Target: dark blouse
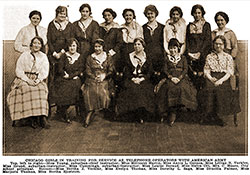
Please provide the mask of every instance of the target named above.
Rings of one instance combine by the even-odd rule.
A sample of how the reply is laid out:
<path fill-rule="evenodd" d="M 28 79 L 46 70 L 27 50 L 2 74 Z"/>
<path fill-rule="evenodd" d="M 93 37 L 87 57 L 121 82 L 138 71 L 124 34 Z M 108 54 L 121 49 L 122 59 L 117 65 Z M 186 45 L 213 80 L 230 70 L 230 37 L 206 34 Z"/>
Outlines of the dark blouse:
<path fill-rule="evenodd" d="M 92 21 L 86 29 L 84 33 L 78 24 L 79 20 L 78 20 L 73 23 L 73 24 L 75 28 L 75 34 L 74 32 L 75 37 L 78 41 L 80 45 L 79 49 L 80 47 L 79 53 L 80 53 L 85 57 L 86 57 L 92 53 L 93 53 L 94 50 L 93 45 L 94 41 L 99 38 L 99 24 L 94 20 L 92 20 Z"/>
<path fill-rule="evenodd" d="M 205 59 L 207 55 L 211 52 L 212 46 L 211 27 L 209 23 L 208 22 L 204 22 L 206 23 L 203 26 L 202 33 L 190 33 L 190 25 L 193 23 L 189 23 L 187 27 L 186 38 L 186 54 L 189 53 L 195 53 L 200 52 L 201 56 L 200 57 L 199 64 L 199 68 L 197 68 L 201 71 L 203 71 L 203 68 L 205 64 Z"/>

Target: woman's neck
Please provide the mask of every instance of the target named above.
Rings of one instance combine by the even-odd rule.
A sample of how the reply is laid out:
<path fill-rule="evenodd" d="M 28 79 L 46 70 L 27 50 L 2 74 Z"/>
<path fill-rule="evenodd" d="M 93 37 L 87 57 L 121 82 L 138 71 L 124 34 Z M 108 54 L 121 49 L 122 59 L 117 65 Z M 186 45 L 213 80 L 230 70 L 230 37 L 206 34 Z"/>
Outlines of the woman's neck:
<path fill-rule="evenodd" d="M 133 26 L 133 21 L 129 22 L 131 23 L 127 23 L 127 22 L 124 24 L 130 28 L 134 27 Z"/>
<path fill-rule="evenodd" d="M 218 27 L 219 31 L 224 31 L 225 30 L 225 26 L 223 28 L 219 28 Z"/>
<path fill-rule="evenodd" d="M 154 25 L 158 22 L 155 20 L 151 21 L 148 21 L 148 25 Z"/>
<path fill-rule="evenodd" d="M 141 51 L 136 52 L 135 50 L 135 54 L 138 56 L 143 56 L 144 51 L 143 50 Z"/>
<path fill-rule="evenodd" d="M 89 17 L 85 19 L 81 18 L 80 19 L 81 22 L 84 22 L 90 18 L 91 17 Z"/>

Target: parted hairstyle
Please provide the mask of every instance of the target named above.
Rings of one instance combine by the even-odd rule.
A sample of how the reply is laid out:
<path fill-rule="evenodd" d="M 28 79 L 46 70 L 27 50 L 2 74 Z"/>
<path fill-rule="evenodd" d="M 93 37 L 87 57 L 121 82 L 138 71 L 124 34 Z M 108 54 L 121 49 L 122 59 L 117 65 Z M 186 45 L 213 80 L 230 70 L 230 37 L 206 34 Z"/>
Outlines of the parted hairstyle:
<path fill-rule="evenodd" d="M 135 37 L 133 44 L 134 44 L 138 41 L 142 44 L 145 49 L 146 44 L 143 38 L 141 37 L 137 37 L 136 39 Z"/>
<path fill-rule="evenodd" d="M 147 16 L 147 13 L 149 10 L 154 12 L 156 16 L 157 17 L 159 13 L 159 12 L 156 7 L 157 6 L 151 5 L 149 5 L 145 7 L 144 11 L 144 15 Z"/>
<path fill-rule="evenodd" d="M 137 18 L 136 17 L 135 15 L 135 11 L 134 10 L 130 8 L 127 8 L 123 10 L 122 16 L 125 18 L 126 13 L 129 11 L 133 13 L 133 19 Z"/>
<path fill-rule="evenodd" d="M 176 6 L 174 6 L 170 11 L 169 16 L 170 14 L 170 18 L 171 18 L 173 13 L 176 11 L 180 14 L 180 17 L 184 16 L 183 15 L 183 13 L 180 7 Z"/>
<path fill-rule="evenodd" d="M 112 13 L 110 14 L 114 17 L 112 18 L 115 19 L 117 15 L 115 11 L 114 12 L 111 8 L 108 8 L 104 9 L 102 13 L 104 19 L 104 13 L 107 12 Z"/>
<path fill-rule="evenodd" d="M 33 43 L 35 39 L 39 40 L 41 44 L 41 46 L 40 51 L 44 52 L 45 50 L 44 43 L 42 38 L 38 36 L 36 36 L 31 40 L 30 45 L 30 49 L 33 45 Z"/>
<path fill-rule="evenodd" d="M 214 19 L 217 24 L 217 18 L 218 16 L 222 16 L 226 22 L 227 24 L 229 21 L 229 16 L 224 12 L 220 11 L 216 13 Z"/>
<path fill-rule="evenodd" d="M 103 46 L 104 48 L 105 44 L 105 43 L 103 39 L 99 38 L 94 41 L 94 45 L 97 43 Z"/>
<path fill-rule="evenodd" d="M 197 4 L 193 6 L 191 11 L 191 15 L 194 16 L 193 14 L 195 13 L 196 9 L 200 9 L 202 13 L 202 16 L 203 18 L 206 13 L 202 5 L 198 4 Z"/>
<path fill-rule="evenodd" d="M 223 35 L 219 35 L 215 37 L 213 41 L 213 49 L 214 47 L 215 42 L 217 39 L 221 39 L 224 45 L 224 48 L 226 48 L 226 39 Z"/>
<path fill-rule="evenodd" d="M 66 12 L 66 16 L 68 17 L 68 15 L 67 8 L 64 6 L 58 6 L 56 9 L 56 16 L 57 18 L 58 14 L 64 11 Z"/>
<path fill-rule="evenodd" d="M 89 4 L 85 3 L 86 4 L 82 4 L 79 9 L 79 12 L 81 12 L 85 7 L 89 9 L 90 13 L 90 16 L 92 14 L 91 10 L 91 6 Z"/>
<path fill-rule="evenodd" d="M 71 38 L 67 40 L 67 47 L 70 47 L 74 41 L 77 45 L 77 50 L 79 47 L 79 43 L 75 38 Z"/>
<path fill-rule="evenodd" d="M 30 12 L 29 17 L 31 20 L 32 16 L 37 15 L 41 18 L 39 19 L 42 20 L 42 17 L 41 12 L 37 11 L 38 10 L 34 10 Z"/>

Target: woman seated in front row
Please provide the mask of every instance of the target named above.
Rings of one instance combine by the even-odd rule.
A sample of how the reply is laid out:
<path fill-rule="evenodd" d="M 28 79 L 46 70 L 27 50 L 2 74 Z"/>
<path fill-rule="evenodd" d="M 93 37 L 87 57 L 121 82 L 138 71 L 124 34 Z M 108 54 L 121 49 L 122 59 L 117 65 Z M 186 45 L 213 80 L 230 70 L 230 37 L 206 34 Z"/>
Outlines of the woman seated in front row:
<path fill-rule="evenodd" d="M 92 117 L 95 112 L 106 112 L 109 107 L 111 99 L 111 95 L 113 94 L 113 82 L 111 78 L 113 77 L 114 69 L 114 64 L 111 56 L 110 56 L 105 52 L 104 51 L 104 44 L 105 46 L 104 40 L 100 39 L 96 39 L 94 43 L 94 48 L 95 52 L 87 57 L 86 64 L 86 78 L 85 83 L 82 87 L 85 105 L 85 109 L 87 110 L 87 115 L 84 122 L 83 127 L 87 128 L 89 126 Z"/>
<path fill-rule="evenodd" d="M 234 109 L 232 105 L 237 105 L 232 103 L 232 99 L 233 95 L 232 88 L 230 84 L 230 78 L 234 73 L 234 65 L 232 56 L 230 54 L 223 52 L 226 47 L 226 40 L 224 36 L 218 34 L 213 41 L 213 45 L 214 51 L 206 56 L 206 62 L 204 68 L 204 73 L 206 80 L 204 89 L 202 91 L 202 103 L 203 101 L 202 108 L 204 113 L 200 123 L 204 123 L 211 122 L 213 119 L 217 125 L 225 127 L 226 123 L 223 119 L 223 117 L 234 113 L 233 109 Z"/>
<path fill-rule="evenodd" d="M 136 121 L 138 118 L 142 124 L 146 117 L 150 117 L 154 112 L 155 105 L 154 104 L 154 97 L 153 86 L 150 82 L 150 77 L 153 71 L 152 66 L 150 62 L 147 57 L 146 53 L 144 51 L 145 43 L 143 38 L 135 38 L 134 43 L 134 51 L 129 54 L 127 58 L 123 58 L 127 61 L 124 72 L 125 80 L 124 84 L 124 88 L 119 95 L 116 102 L 117 102 L 116 112 L 118 115 L 122 115 L 130 113 L 130 114 L 134 113 L 137 117 Z"/>
<path fill-rule="evenodd" d="M 155 90 L 158 92 L 156 97 L 159 110 L 159 113 L 161 117 L 161 121 L 163 122 L 164 118 L 168 117 L 170 127 L 174 124 L 176 118 L 177 112 L 180 112 L 181 107 L 186 107 L 184 108 L 190 109 L 194 111 L 197 107 L 197 103 L 196 96 L 197 92 L 195 88 L 191 82 L 187 74 L 188 69 L 186 57 L 180 54 L 182 45 L 177 39 L 173 38 L 169 40 L 168 47 L 170 54 L 166 56 L 165 62 L 164 71 L 166 78 L 162 79 L 156 87 Z"/>
<path fill-rule="evenodd" d="M 50 127 L 47 122 L 46 118 L 48 115 L 48 91 L 47 84 L 43 81 L 48 77 L 49 69 L 49 64 L 47 56 L 41 51 L 44 47 L 43 39 L 37 36 L 32 39 L 30 45 L 30 51 L 23 52 L 17 61 L 16 66 L 16 77 L 12 83 L 11 90 L 7 97 L 7 101 L 10 113 L 10 115 L 14 125 L 16 120 L 27 118 L 31 118 L 31 127 L 35 129 L 40 124 L 44 128 L 48 129 Z"/>

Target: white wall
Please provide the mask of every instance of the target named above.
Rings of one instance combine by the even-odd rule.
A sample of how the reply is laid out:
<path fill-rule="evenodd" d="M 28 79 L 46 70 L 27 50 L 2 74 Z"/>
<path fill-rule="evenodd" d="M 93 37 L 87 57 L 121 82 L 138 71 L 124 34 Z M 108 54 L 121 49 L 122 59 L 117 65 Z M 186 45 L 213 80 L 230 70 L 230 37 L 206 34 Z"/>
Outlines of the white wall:
<path fill-rule="evenodd" d="M 67 0 L 55 1 L 40 1 L 28 0 L 24 1 L 0 1 L 2 15 L 1 17 L 2 39 L 7 40 L 14 40 L 20 28 L 30 23 L 28 16 L 32 10 L 40 10 L 43 18 L 41 22 L 41 26 L 47 27 L 49 22 L 55 17 L 55 8 L 60 5 L 68 6 L 69 18 L 72 23 L 80 18 L 79 7 L 84 3 L 89 3 L 92 8 L 93 18 L 100 23 L 104 21 L 102 17 L 102 11 L 106 8 L 113 8 L 113 10 L 117 12 L 117 18 L 114 20 L 120 24 L 125 23 L 122 14 L 123 9 L 128 8 L 134 9 L 137 17 L 137 21 L 142 25 L 147 22 L 143 12 L 146 5 L 153 4 L 158 8 L 159 12 L 158 21 L 164 24 L 169 17 L 169 11 L 174 6 L 178 6 L 182 8 L 184 14 L 183 17 L 187 23 L 194 20 L 190 13 L 193 5 L 200 4 L 205 8 L 206 13 L 205 18 L 211 25 L 212 29 L 216 29 L 216 25 L 214 21 L 214 16 L 217 11 L 224 11 L 229 15 L 230 19 L 227 27 L 232 29 L 240 40 L 247 40 L 249 35 L 249 12 L 250 2 L 244 1 L 203 1 L 192 1 L 170 0 L 158 0 L 154 1 L 138 0 L 126 0 L 128 1 L 120 0 L 116 1 L 108 0 L 99 1 L 95 0 L 83 0 L 79 1 L 77 0 L 71 1 Z"/>

